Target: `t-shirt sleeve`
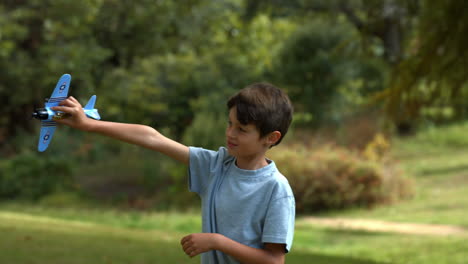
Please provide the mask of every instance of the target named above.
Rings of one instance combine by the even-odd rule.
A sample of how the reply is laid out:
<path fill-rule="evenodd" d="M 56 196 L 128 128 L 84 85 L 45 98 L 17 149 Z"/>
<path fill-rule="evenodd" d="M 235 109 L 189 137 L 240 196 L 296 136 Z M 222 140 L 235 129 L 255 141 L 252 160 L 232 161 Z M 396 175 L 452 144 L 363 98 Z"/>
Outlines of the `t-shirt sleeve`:
<path fill-rule="evenodd" d="M 287 196 L 285 197 L 279 198 L 272 201 L 271 202 L 266 215 L 263 233 L 262 238 L 262 243 L 271 243 L 286 244 L 286 252 L 290 251 L 292 245 L 294 232 L 295 212 L 295 202 L 293 196 Z"/>
<path fill-rule="evenodd" d="M 217 164 L 220 164 L 220 158 L 222 161 L 224 154 L 223 148 L 218 151 L 214 151 L 201 148 L 191 147 L 189 149 L 189 166 L 188 170 L 189 180 L 189 190 L 196 193 L 201 194 L 203 193 L 209 183 L 210 179 L 214 173 L 213 173 L 216 169 Z"/>

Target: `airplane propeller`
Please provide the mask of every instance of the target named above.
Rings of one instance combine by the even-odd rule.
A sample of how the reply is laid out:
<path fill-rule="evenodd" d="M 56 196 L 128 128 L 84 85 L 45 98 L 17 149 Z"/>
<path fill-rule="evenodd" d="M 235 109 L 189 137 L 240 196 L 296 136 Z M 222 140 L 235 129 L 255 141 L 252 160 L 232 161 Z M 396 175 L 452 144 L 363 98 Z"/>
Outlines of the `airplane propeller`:
<path fill-rule="evenodd" d="M 47 110 L 44 108 L 36 108 L 32 114 L 32 118 L 35 118 L 41 120 L 47 120 L 49 118 L 49 114 Z"/>

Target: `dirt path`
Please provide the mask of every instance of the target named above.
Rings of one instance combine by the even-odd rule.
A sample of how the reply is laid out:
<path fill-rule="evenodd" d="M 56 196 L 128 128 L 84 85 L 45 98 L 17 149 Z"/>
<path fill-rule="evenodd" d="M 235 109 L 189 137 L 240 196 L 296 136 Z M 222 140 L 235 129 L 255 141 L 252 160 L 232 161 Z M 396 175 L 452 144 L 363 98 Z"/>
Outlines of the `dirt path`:
<path fill-rule="evenodd" d="M 428 224 L 406 223 L 401 223 L 377 220 L 361 219 L 328 218 L 310 217 L 305 217 L 298 220 L 302 223 L 340 229 L 355 230 L 361 230 L 377 232 L 390 232 L 408 234 L 423 235 L 468 237 L 468 229 L 459 226 Z"/>

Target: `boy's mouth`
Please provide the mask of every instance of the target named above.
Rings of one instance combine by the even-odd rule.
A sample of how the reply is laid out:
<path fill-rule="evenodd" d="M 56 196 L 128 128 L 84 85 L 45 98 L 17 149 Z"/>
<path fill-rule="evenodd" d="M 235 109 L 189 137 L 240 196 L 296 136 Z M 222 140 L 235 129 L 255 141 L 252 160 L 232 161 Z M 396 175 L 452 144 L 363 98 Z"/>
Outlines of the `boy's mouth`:
<path fill-rule="evenodd" d="M 237 144 L 235 144 L 229 141 L 227 141 L 227 144 L 228 148 L 233 148 L 237 146 Z"/>

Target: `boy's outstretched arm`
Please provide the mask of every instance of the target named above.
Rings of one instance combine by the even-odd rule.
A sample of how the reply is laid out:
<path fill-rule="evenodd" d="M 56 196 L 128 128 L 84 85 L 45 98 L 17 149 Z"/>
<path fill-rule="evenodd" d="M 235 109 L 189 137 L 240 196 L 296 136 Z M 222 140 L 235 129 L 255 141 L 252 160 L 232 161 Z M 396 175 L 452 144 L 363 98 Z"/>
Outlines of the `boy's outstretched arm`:
<path fill-rule="evenodd" d="M 148 126 L 136 124 L 130 124 L 102 121 L 95 120 L 87 117 L 86 116 L 80 103 L 74 97 L 70 97 L 61 102 L 59 106 L 51 108 L 55 111 L 61 111 L 70 115 L 69 117 L 55 121 L 60 124 L 62 124 L 84 131 L 92 132 L 111 137 L 115 139 L 147 148 L 164 154 L 186 164 L 189 162 L 189 148 L 186 146 L 170 139 L 164 136 L 154 129 Z"/>
<path fill-rule="evenodd" d="M 264 249 L 253 248 L 230 239 L 220 234 L 214 233 L 198 233 L 185 236 L 180 242 L 185 253 L 191 257 L 193 257 L 199 254 L 212 250 L 217 250 L 233 257 L 242 263 L 259 264 L 265 264 L 269 263 L 274 264 L 284 264 L 285 260 L 285 244 L 265 243 L 264 245 Z"/>

